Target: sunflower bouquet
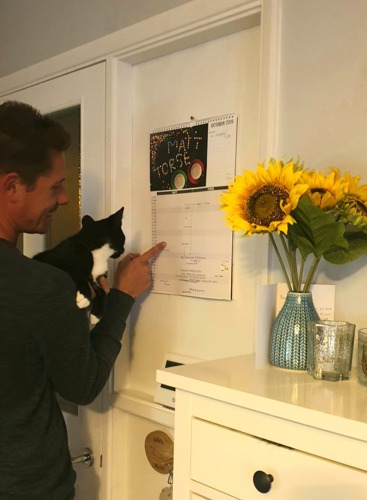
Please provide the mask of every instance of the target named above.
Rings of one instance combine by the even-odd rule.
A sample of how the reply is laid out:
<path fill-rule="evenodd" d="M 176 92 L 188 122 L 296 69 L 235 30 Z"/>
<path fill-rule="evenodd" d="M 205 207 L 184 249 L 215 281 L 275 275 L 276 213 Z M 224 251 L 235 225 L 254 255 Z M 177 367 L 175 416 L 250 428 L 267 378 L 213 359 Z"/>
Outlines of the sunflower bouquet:
<path fill-rule="evenodd" d="M 328 174 L 307 169 L 298 161 L 287 161 L 270 159 L 268 166 L 259 163 L 256 171 L 244 170 L 242 176 L 236 176 L 234 182 L 228 186 L 228 191 L 221 196 L 222 208 L 226 213 L 226 221 L 233 231 L 242 231 L 244 236 L 250 236 L 254 234 L 269 234 L 270 240 L 277 256 L 289 290 L 295 292 L 308 292 L 316 273 L 321 258 L 333 264 L 343 264 L 356 259 L 367 252 L 367 185 L 359 185 L 360 176 L 353 177 L 348 173 L 342 174 L 337 168 L 330 168 Z"/>

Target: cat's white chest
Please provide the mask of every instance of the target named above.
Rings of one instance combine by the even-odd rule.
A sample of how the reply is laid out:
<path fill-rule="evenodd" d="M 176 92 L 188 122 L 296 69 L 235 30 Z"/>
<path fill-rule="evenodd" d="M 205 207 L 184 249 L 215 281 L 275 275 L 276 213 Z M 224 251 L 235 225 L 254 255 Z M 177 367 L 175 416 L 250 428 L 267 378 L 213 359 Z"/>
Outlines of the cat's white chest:
<path fill-rule="evenodd" d="M 93 258 L 93 262 L 92 275 L 94 281 L 99 277 L 107 273 L 108 267 L 108 259 L 113 255 L 114 251 L 108 244 L 104 244 L 101 248 L 92 251 Z"/>

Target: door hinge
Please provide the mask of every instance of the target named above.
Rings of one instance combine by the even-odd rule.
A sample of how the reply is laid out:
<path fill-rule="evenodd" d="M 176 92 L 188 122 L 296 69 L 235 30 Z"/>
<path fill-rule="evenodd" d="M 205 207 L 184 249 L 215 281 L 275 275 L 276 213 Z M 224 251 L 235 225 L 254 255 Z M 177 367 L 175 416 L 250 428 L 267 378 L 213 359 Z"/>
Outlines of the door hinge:
<path fill-rule="evenodd" d="M 103 456 L 101 453 L 100 458 L 100 468 L 102 468 L 103 464 Z"/>

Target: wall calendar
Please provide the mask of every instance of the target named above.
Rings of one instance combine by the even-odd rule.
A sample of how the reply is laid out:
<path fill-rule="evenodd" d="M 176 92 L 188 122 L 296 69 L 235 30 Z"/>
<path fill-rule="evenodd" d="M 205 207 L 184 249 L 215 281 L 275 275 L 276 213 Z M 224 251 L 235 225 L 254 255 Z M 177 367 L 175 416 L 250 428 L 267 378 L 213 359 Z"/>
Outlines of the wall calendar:
<path fill-rule="evenodd" d="M 224 215 L 220 208 L 220 195 L 234 178 L 236 153 L 237 118 L 233 113 L 203 120 L 199 120 L 153 131 L 150 135 L 150 185 L 152 216 L 152 244 L 165 240 L 168 246 L 153 264 L 153 292 L 215 299 L 230 300 L 232 285 L 231 273 L 232 265 L 232 233 L 224 222 Z"/>

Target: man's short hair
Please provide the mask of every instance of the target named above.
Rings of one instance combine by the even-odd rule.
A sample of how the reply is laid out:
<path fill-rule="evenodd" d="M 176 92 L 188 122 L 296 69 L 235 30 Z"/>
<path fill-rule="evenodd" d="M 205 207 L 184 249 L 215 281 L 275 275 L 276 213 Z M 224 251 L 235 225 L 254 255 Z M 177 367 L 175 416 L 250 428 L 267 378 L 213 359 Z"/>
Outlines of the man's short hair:
<path fill-rule="evenodd" d="M 0 174 L 17 172 L 24 184 L 32 185 L 40 175 L 47 172 L 51 167 L 50 152 L 55 151 L 60 153 L 67 150 L 70 144 L 70 136 L 63 126 L 48 116 L 42 114 L 30 105 L 15 101 L 7 101 L 0 105 Z"/>

